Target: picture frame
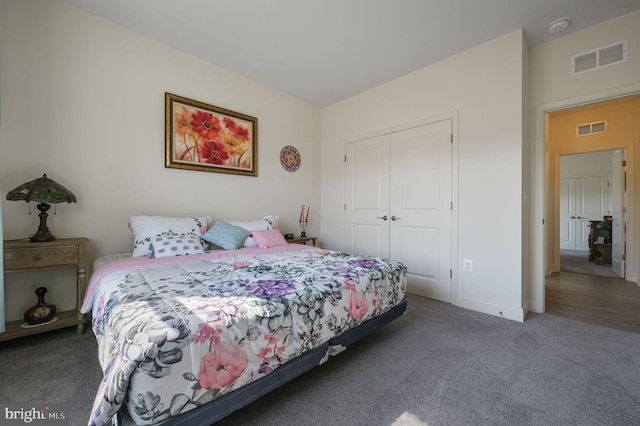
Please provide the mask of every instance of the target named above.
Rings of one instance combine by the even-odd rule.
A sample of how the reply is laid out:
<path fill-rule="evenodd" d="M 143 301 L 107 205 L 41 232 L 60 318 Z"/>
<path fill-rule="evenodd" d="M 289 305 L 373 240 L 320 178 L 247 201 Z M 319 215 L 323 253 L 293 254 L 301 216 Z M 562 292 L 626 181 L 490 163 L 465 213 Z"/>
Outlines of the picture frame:
<path fill-rule="evenodd" d="M 169 93 L 165 93 L 165 168 L 171 168 L 252 176 L 257 176 L 258 157 L 257 153 L 258 145 L 258 118 Z"/>

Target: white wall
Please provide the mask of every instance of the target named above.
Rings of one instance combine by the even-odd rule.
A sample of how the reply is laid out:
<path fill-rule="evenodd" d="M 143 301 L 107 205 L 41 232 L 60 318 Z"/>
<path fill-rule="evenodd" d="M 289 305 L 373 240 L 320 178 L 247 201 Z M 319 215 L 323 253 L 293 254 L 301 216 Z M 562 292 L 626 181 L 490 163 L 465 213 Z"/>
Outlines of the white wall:
<path fill-rule="evenodd" d="M 58 206 L 58 214 L 49 217 L 49 225 L 58 237 L 85 236 L 91 238 L 90 260 L 101 254 L 130 250 L 127 219 L 132 214 L 211 215 L 215 218 L 252 218 L 266 214 L 279 214 L 284 232 L 298 232 L 296 221 L 300 203 L 311 205 L 322 214 L 312 218 L 309 232 L 321 235 L 323 246 L 341 249 L 345 143 L 396 126 L 446 116 L 456 116 L 456 186 L 454 284 L 456 304 L 494 314 L 501 311 L 509 318 L 522 319 L 530 296 L 537 312 L 543 310 L 544 111 L 640 91 L 640 12 L 636 12 L 531 49 L 527 73 L 527 46 L 519 30 L 322 110 L 102 20 L 56 0 L 3 0 L 0 4 L 0 176 L 5 190 L 45 173 L 76 192 L 78 204 Z M 164 168 L 164 91 L 259 117 L 259 174 L 258 178 Z M 629 41 L 629 62 L 576 77 L 568 76 L 569 56 L 625 39 Z M 26 204 L 7 202 L 2 195 L 5 238 L 22 238 L 37 229 L 37 215 L 27 216 Z M 295 175 L 285 172 L 278 163 L 278 150 L 289 143 L 299 148 L 303 156 L 302 167 Z M 529 77 L 531 127 L 527 134 L 526 90 Z M 473 259 L 474 273 L 461 273 L 460 260 Z M 528 256 L 531 260 L 531 294 L 521 294 L 527 287 Z M 528 233 L 534 239 L 531 257 L 526 251 Z M 529 187 L 530 209 L 521 208 Z M 533 143 L 522 151 L 528 135 Z M 638 244 L 635 230 L 631 244 Z"/>
<path fill-rule="evenodd" d="M 90 238 L 89 260 L 107 253 L 130 251 L 132 246 L 127 223 L 129 216 L 139 214 L 174 215 L 210 215 L 214 218 L 254 219 L 267 214 L 280 215 L 283 232 L 299 232 L 297 220 L 301 203 L 313 206 L 309 229 L 310 234 L 319 233 L 320 167 L 320 110 L 316 107 L 134 33 L 56 0 L 3 0 L 0 4 L 0 180 L 5 191 L 45 173 L 74 192 L 78 199 L 78 204 L 57 204 L 57 215 L 49 215 L 48 225 L 57 238 L 83 236 Z M 258 118 L 258 177 L 252 177 L 171 169 L 164 168 L 164 92 L 172 93 Z M 27 215 L 27 203 L 5 201 L 6 191 L 2 196 L 5 239 L 25 238 L 38 227 L 38 214 Z M 20 314 L 36 300 L 30 285 L 21 290 L 6 279 L 8 298 Z M 295 145 L 302 154 L 302 167 L 295 173 L 286 172 L 279 163 L 279 151 L 287 144 Z M 51 303 L 65 304 L 67 299 L 57 301 L 55 291 L 48 293 Z"/>
<path fill-rule="evenodd" d="M 574 177 L 601 176 L 606 175 L 611 177 L 612 171 L 613 150 L 607 150 L 588 153 L 568 155 L 561 156 L 561 177 L 565 178 Z"/>
<path fill-rule="evenodd" d="M 532 237 L 531 276 L 532 284 L 530 298 L 532 311 L 544 312 L 545 251 L 549 251 L 550 238 L 545 239 L 543 220 L 552 216 L 551 212 L 545 209 L 545 160 L 545 112 L 608 99 L 628 94 L 640 92 L 640 10 L 535 47 L 530 50 L 530 91 L 531 97 L 530 126 L 530 137 L 529 156 L 531 160 L 531 220 L 529 224 Z M 574 76 L 570 75 L 570 57 L 574 55 L 618 42 L 628 40 L 628 62 Z M 630 221 L 627 225 L 627 250 L 635 254 L 628 264 L 633 265 L 640 263 L 640 237 L 637 224 Z M 628 183 L 634 188 L 640 187 L 640 173 L 635 173 L 634 181 Z M 636 150 L 631 168 L 640 163 L 640 150 Z M 640 212 L 640 198 L 636 197 L 635 205 L 627 206 L 636 212 Z M 637 281 L 637 269 L 631 275 Z"/>
<path fill-rule="evenodd" d="M 459 117 L 459 127 L 455 129 L 457 154 L 454 162 L 457 166 L 453 178 L 457 183 L 457 196 L 454 200 L 457 227 L 454 231 L 457 249 L 454 255 L 454 303 L 477 310 L 518 320 L 523 320 L 521 263 L 522 243 L 522 212 L 523 80 L 523 56 L 527 54 L 522 31 L 517 31 L 504 36 L 326 108 L 322 112 L 322 234 L 326 247 L 342 249 L 345 143 L 405 124 L 453 114 Z M 473 259 L 474 272 L 462 272 L 461 259 Z"/>

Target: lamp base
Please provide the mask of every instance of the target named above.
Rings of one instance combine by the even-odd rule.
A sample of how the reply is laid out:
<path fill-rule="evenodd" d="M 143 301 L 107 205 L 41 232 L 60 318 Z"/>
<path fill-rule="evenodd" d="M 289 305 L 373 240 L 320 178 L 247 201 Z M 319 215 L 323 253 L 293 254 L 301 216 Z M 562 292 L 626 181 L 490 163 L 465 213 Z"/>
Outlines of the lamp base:
<path fill-rule="evenodd" d="M 55 237 L 49 230 L 43 231 L 39 229 L 36 233 L 29 238 L 31 242 L 45 242 L 54 241 Z"/>
<path fill-rule="evenodd" d="M 46 203 L 41 203 L 36 206 L 40 211 L 39 217 L 40 221 L 39 227 L 36 233 L 29 238 L 31 242 L 47 242 L 55 240 L 54 236 L 50 231 L 46 224 L 46 221 L 48 216 L 47 212 L 50 208 L 50 205 Z"/>

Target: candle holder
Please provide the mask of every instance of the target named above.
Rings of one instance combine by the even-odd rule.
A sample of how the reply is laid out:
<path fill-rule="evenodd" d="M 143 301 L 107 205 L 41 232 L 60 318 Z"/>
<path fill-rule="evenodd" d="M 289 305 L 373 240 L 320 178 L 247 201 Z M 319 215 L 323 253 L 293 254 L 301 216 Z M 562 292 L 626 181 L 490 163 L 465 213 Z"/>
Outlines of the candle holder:
<path fill-rule="evenodd" d="M 305 219 L 301 219 L 299 222 L 301 232 L 300 233 L 300 238 L 306 238 L 306 230 L 308 222 L 309 221 Z"/>
<path fill-rule="evenodd" d="M 300 213 L 299 221 L 300 231 L 300 238 L 306 238 L 306 230 L 308 223 L 309 216 L 310 210 L 310 206 L 307 206 L 306 212 L 306 216 L 305 213 L 305 207 L 306 206 L 302 205 Z"/>

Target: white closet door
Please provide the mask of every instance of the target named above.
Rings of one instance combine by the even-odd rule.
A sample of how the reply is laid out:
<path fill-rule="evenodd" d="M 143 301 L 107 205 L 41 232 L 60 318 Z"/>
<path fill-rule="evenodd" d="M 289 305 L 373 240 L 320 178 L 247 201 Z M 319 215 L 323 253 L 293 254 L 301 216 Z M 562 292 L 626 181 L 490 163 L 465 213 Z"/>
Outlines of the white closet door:
<path fill-rule="evenodd" d="M 346 144 L 345 222 L 344 235 L 344 250 L 355 254 L 385 258 L 389 258 L 389 135 L 384 135 L 369 139 Z"/>
<path fill-rule="evenodd" d="M 452 260 L 452 213 L 451 209 L 452 167 L 451 120 L 439 122 L 365 140 L 346 144 L 345 219 L 344 250 L 356 254 L 376 256 L 401 261 L 408 267 L 408 292 L 448 302 L 452 301 L 452 281 L 451 276 Z"/>
<path fill-rule="evenodd" d="M 608 214 L 609 193 L 608 189 L 609 181 L 607 176 L 592 176 L 594 177 L 562 178 L 560 184 L 560 248 L 574 250 L 589 251 L 590 220 L 603 220 L 603 216 Z"/>
<path fill-rule="evenodd" d="M 589 251 L 590 220 L 603 220 L 605 215 L 609 215 L 609 178 L 605 176 L 588 177 L 576 178 L 575 190 L 576 200 L 576 250 Z"/>
<path fill-rule="evenodd" d="M 560 184 L 560 219 L 559 223 L 560 229 L 560 248 L 563 249 L 576 250 L 575 231 L 576 227 L 575 210 L 575 195 L 574 186 L 575 180 L 572 178 L 562 178 Z"/>
<path fill-rule="evenodd" d="M 451 120 L 435 123 L 391 134 L 390 205 L 390 258 L 404 262 L 408 269 L 408 290 L 413 293 L 448 302 L 452 301 L 451 267 L 451 214 L 452 165 Z"/>

